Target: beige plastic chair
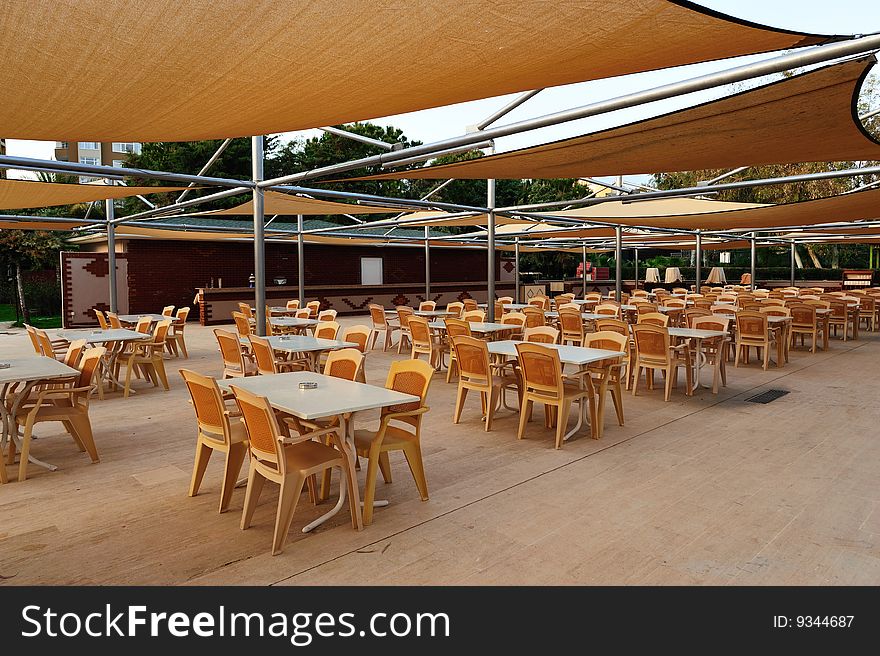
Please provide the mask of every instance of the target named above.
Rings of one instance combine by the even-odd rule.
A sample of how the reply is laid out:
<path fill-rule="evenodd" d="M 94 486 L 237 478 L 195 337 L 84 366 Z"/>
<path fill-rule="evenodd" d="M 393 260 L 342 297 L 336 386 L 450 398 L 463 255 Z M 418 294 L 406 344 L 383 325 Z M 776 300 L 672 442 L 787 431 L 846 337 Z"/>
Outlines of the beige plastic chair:
<path fill-rule="evenodd" d="M 224 454 L 224 472 L 222 481 L 219 508 L 220 514 L 227 510 L 247 452 L 247 435 L 238 410 L 228 409 L 215 379 L 183 368 L 179 372 L 183 378 L 191 397 L 197 421 L 197 436 L 196 453 L 188 496 L 193 497 L 197 495 L 205 474 L 209 460 L 215 450 Z"/>
<path fill-rule="evenodd" d="M 300 301 L 297 299 L 293 299 L 295 300 L 289 300 L 286 304 L 286 308 L 289 310 L 295 310 L 299 309 L 300 305 Z"/>
<path fill-rule="evenodd" d="M 597 305 L 594 311 L 597 314 L 608 316 L 614 318 L 620 318 L 621 313 L 621 309 L 619 305 L 612 304 L 606 303 L 601 304 Z"/>
<path fill-rule="evenodd" d="M 789 333 L 789 348 L 796 346 L 797 337 L 800 336 L 801 343 L 801 347 L 805 347 L 805 340 L 808 335 L 811 339 L 811 345 L 810 352 L 815 354 L 818 344 L 820 332 L 824 329 L 817 319 L 816 307 L 805 303 L 800 303 L 788 307 L 791 313 L 792 321 Z"/>
<path fill-rule="evenodd" d="M 446 310 L 451 313 L 448 317 L 455 318 L 460 318 L 464 310 L 464 304 L 460 302 L 452 302 L 447 305 Z"/>
<path fill-rule="evenodd" d="M 771 346 L 775 343 L 776 336 L 775 332 L 768 329 L 767 315 L 761 311 L 742 310 L 736 314 L 736 346 L 735 367 L 738 367 L 741 357 L 747 365 L 749 358 L 749 348 L 763 349 L 763 369 L 768 370 Z"/>
<path fill-rule="evenodd" d="M 462 320 L 469 322 L 480 323 L 484 322 L 486 314 L 484 310 L 478 309 L 464 311 L 462 316 Z"/>
<path fill-rule="evenodd" d="M 254 375 L 256 374 L 256 367 L 245 354 L 242 343 L 237 334 L 226 330 L 214 329 L 215 338 L 217 339 L 224 365 L 223 374 L 224 379 Z"/>
<path fill-rule="evenodd" d="M 170 305 L 164 307 L 161 313 L 164 316 L 168 317 L 172 317 L 174 313 L 175 307 L 174 305 Z"/>
<path fill-rule="evenodd" d="M 463 307 L 463 311 L 469 311 L 478 309 L 478 304 L 476 300 L 472 298 L 466 298 L 462 300 Z"/>
<path fill-rule="evenodd" d="M 101 310 L 95 309 L 94 311 L 100 328 L 103 330 L 109 329 L 109 324 L 104 314 Z"/>
<path fill-rule="evenodd" d="M 283 359 L 276 357 L 275 352 L 267 338 L 251 334 L 249 340 L 257 371 L 261 375 L 268 375 L 293 371 L 305 371 L 310 370 L 310 362 L 302 358 L 290 359 Z"/>
<path fill-rule="evenodd" d="M 324 310 L 319 313 L 317 317 L 319 321 L 324 322 L 331 321 L 335 321 L 337 317 L 337 310 L 329 309 L 331 310 Z"/>
<path fill-rule="evenodd" d="M 584 339 L 584 327 L 582 315 L 579 309 L 562 308 L 559 312 L 559 324 L 561 331 L 561 344 L 571 343 L 576 346 L 582 346 Z"/>
<path fill-rule="evenodd" d="M 164 365 L 165 338 L 172 321 L 167 319 L 157 323 L 150 342 L 134 342 L 134 349 L 126 361 L 127 367 L 124 389 L 124 397 L 128 397 L 130 392 L 131 374 L 135 367 L 144 373 L 152 382 L 155 387 L 161 382 L 165 392 L 170 389 Z"/>
<path fill-rule="evenodd" d="M 123 327 L 116 313 L 111 312 L 107 311 L 105 315 L 112 329 L 122 329 Z"/>
<path fill-rule="evenodd" d="M 327 376 L 353 381 L 363 382 L 363 365 L 365 357 L 363 353 L 357 349 L 353 348 L 346 348 L 330 352 L 324 365 L 323 374 Z"/>
<path fill-rule="evenodd" d="M 725 388 L 727 384 L 726 371 L 726 362 L 728 358 L 728 351 L 730 339 L 727 335 L 720 337 L 702 339 L 702 350 L 706 360 L 706 364 L 713 368 L 713 393 L 717 394 L 719 390 L 719 381 Z M 695 329 L 719 331 L 728 333 L 731 319 L 725 316 L 717 315 L 693 317 L 691 327 Z"/>
<path fill-rule="evenodd" d="M 373 337 L 373 330 L 367 325 L 358 324 L 345 328 L 342 334 L 341 341 L 349 342 L 357 344 L 357 350 L 365 354 L 369 348 L 370 341 Z"/>
<path fill-rule="evenodd" d="M 241 412 L 247 434 L 250 459 L 247 486 L 241 524 L 242 531 L 249 528 L 265 482 L 272 481 L 280 486 L 272 548 L 272 554 L 276 555 L 282 552 L 302 490 L 309 478 L 335 467 L 341 469 L 348 491 L 349 507 L 354 527 L 358 527 L 358 512 L 354 505 L 356 496 L 353 492 L 356 485 L 346 457 L 343 452 L 325 444 L 309 439 L 290 444 L 285 444 L 274 412 L 268 400 L 235 386 L 230 386 Z"/>
<path fill-rule="evenodd" d="M 88 452 L 93 463 L 100 462 L 95 444 L 89 417 L 89 403 L 90 397 L 95 388 L 95 376 L 106 350 L 104 347 L 94 347 L 83 352 L 79 365 L 79 375 L 64 382 L 53 381 L 52 385 L 46 386 L 22 404 L 18 413 L 14 418 L 14 431 L 23 426 L 18 481 L 26 480 L 34 424 L 44 422 L 61 422 L 74 441 L 81 452 Z M 14 442 L 10 441 L 10 445 L 14 448 Z"/>
<path fill-rule="evenodd" d="M 308 309 L 310 314 L 310 318 L 317 318 L 321 306 L 321 302 L 317 300 L 307 302 L 306 309 Z"/>
<path fill-rule="evenodd" d="M 410 345 L 411 341 L 409 326 L 408 325 L 410 317 L 414 316 L 414 312 L 412 308 L 407 306 L 399 306 L 396 308 L 397 312 L 400 335 L 398 343 L 398 353 L 400 354 L 404 348 Z"/>
<path fill-rule="evenodd" d="M 315 329 L 315 337 L 319 339 L 323 339 L 336 340 L 340 329 L 340 324 L 335 321 L 326 321 L 318 324 Z"/>
<path fill-rule="evenodd" d="M 498 302 L 502 304 L 503 305 L 507 305 L 515 303 L 513 297 L 509 296 L 498 297 Z"/>
<path fill-rule="evenodd" d="M 646 325 L 652 325 L 666 328 L 670 322 L 670 316 L 657 312 L 640 312 L 638 316 L 637 324 Z"/>
<path fill-rule="evenodd" d="M 427 318 L 416 316 L 411 316 L 408 322 L 412 344 L 411 351 L 411 359 L 418 360 L 421 354 L 428 355 L 428 361 L 435 370 L 439 367 L 439 350 L 437 345 L 431 332 Z"/>
<path fill-rule="evenodd" d="M 672 346 L 668 330 L 666 327 L 645 323 L 632 326 L 635 348 L 635 357 L 632 395 L 637 396 L 642 370 L 646 371 L 648 390 L 654 389 L 654 371 L 658 369 L 666 373 L 664 400 L 669 402 L 672 388 L 676 386 L 678 369 L 684 367 L 686 376 L 686 395 L 692 395 L 692 360 L 689 344 L 685 342 L 677 346 Z"/>
<path fill-rule="evenodd" d="M 518 362 L 522 377 L 522 390 L 518 439 L 524 439 L 526 423 L 530 420 L 533 404 L 538 403 L 544 406 L 546 428 L 552 427 L 555 414 L 556 428 L 555 449 L 561 448 L 566 430 L 567 421 L 574 402 L 588 403 L 590 419 L 594 432 L 597 423 L 595 394 L 589 372 L 584 372 L 584 388 L 564 383 L 558 350 L 542 344 L 523 342 L 517 344 Z"/>
<path fill-rule="evenodd" d="M 542 326 L 546 325 L 546 318 L 543 310 L 533 304 L 521 309 L 522 314 L 526 315 L 526 320 L 525 327 L 529 328 Z"/>
<path fill-rule="evenodd" d="M 373 336 L 370 348 L 374 348 L 380 332 L 384 332 L 384 340 L 383 351 L 387 351 L 389 347 L 393 345 L 393 332 L 399 329 L 399 323 L 391 323 L 386 317 L 384 309 L 381 305 L 371 304 L 368 306 L 372 323 L 372 328 Z"/>
<path fill-rule="evenodd" d="M 457 393 L 452 423 L 459 423 L 467 393 L 472 390 L 480 394 L 482 415 L 485 419 L 485 431 L 490 432 L 495 411 L 503 404 L 506 390 L 514 386 L 521 397 L 520 381 L 517 375 L 504 373 L 506 368 L 501 365 L 493 365 L 490 359 L 487 343 L 477 338 L 466 336 L 451 337 L 460 372 Z"/>
<path fill-rule="evenodd" d="M 522 334 L 526 321 L 526 315 L 520 312 L 510 312 L 501 317 L 500 323 L 507 325 L 517 326 L 517 330 L 511 330 L 507 335 L 506 339 L 511 339 L 518 340 L 522 338 Z"/>
<path fill-rule="evenodd" d="M 463 336 L 472 336 L 469 322 L 460 319 L 448 318 L 443 321 L 446 327 L 447 342 L 451 345 L 451 341 L 454 337 Z M 446 382 L 449 383 L 456 374 L 457 376 L 458 366 L 454 349 L 450 347 L 450 360 L 448 365 Z"/>
<path fill-rule="evenodd" d="M 188 359 L 188 355 L 184 335 L 186 324 L 190 310 L 189 306 L 178 309 L 170 331 L 166 339 L 169 352 L 176 356 L 182 353 L 184 358 Z"/>
<path fill-rule="evenodd" d="M 597 379 L 598 384 L 597 397 L 597 421 L 596 430 L 597 436 L 601 438 L 604 432 L 604 423 L 606 396 L 610 392 L 617 417 L 619 426 L 624 426 L 623 390 L 620 383 L 626 380 L 625 368 L 629 352 L 629 338 L 617 332 L 609 331 L 600 331 L 586 335 L 585 347 L 617 351 L 624 354 L 624 358 L 602 360 L 589 365 L 588 369 Z"/>
<path fill-rule="evenodd" d="M 385 484 L 392 483 L 390 461 L 387 454 L 392 451 L 403 451 L 422 501 L 428 501 L 428 490 L 421 451 L 420 438 L 422 418 L 430 409 L 424 404 L 432 378 L 433 369 L 428 363 L 416 360 L 392 362 L 385 387 L 389 389 L 418 396 L 419 401 L 382 408 L 378 431 L 364 430 L 355 430 L 354 435 L 357 455 L 368 459 L 363 504 L 363 522 L 365 526 L 372 522 L 377 470 L 381 470 Z"/>
<path fill-rule="evenodd" d="M 432 311 L 436 310 L 436 301 L 422 301 L 419 305 L 419 311 Z"/>
<path fill-rule="evenodd" d="M 701 317 L 713 316 L 713 312 L 708 309 L 700 307 L 695 307 L 684 310 L 683 315 L 685 325 L 692 328 L 694 320 Z"/>

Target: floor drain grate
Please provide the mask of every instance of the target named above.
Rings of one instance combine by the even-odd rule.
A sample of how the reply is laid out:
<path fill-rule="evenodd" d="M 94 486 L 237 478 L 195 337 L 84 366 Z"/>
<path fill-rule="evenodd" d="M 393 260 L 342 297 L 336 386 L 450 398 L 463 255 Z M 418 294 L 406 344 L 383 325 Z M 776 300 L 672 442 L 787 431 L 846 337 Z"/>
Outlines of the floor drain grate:
<path fill-rule="evenodd" d="M 772 402 L 790 393 L 785 390 L 770 389 L 754 396 L 745 399 L 746 402 L 765 404 Z"/>

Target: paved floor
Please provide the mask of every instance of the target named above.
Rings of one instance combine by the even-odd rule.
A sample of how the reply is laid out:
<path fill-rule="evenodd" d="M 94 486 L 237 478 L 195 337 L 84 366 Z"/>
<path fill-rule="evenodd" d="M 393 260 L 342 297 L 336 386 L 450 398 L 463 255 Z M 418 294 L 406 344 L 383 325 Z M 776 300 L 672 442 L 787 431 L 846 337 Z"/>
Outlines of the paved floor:
<path fill-rule="evenodd" d="M 391 456 L 395 479 L 378 490 L 392 505 L 377 509 L 373 526 L 356 533 L 342 514 L 309 536 L 298 530 L 327 507 L 300 503 L 284 554 L 269 556 L 277 495 L 268 485 L 251 530 L 238 530 L 244 489 L 236 489 L 229 513 L 217 514 L 221 460 L 212 461 L 199 497 L 186 497 L 194 452 L 194 419 L 178 367 L 219 375 L 221 361 L 210 330 L 193 324 L 186 329 L 191 358 L 168 361 L 173 390 L 166 392 L 138 383 L 138 394 L 126 400 L 116 393 L 92 404 L 92 423 L 102 462 L 93 465 L 55 425 L 41 425 L 33 454 L 61 466 L 55 473 L 32 467 L 29 480 L 0 487 L 0 584 L 630 584 L 880 584 L 880 423 L 875 384 L 880 358 L 878 333 L 845 343 L 833 339 L 829 353 L 793 353 L 789 366 L 764 372 L 755 366 L 729 370 L 729 387 L 716 397 L 704 389 L 691 399 L 679 391 L 665 404 L 660 390 L 626 398 L 626 426 L 609 423 L 601 441 L 583 436 L 554 451 L 552 434 L 535 420 L 523 441 L 515 440 L 517 415 L 502 411 L 491 433 L 482 431 L 477 400 L 469 400 L 460 425 L 450 423 L 455 387 L 438 374 L 432 384 L 423 446 L 431 499 L 421 503 L 402 457 Z M 367 355 L 367 380 L 381 385 L 391 360 L 406 356 L 378 351 Z M 0 335 L 0 359 L 31 353 L 25 334 Z M 784 388 L 792 393 L 768 405 L 747 404 L 743 399 L 767 388 Z M 342 318 L 343 325 L 367 322 L 365 317 Z M 365 414 L 357 423 L 375 423 L 375 414 Z"/>

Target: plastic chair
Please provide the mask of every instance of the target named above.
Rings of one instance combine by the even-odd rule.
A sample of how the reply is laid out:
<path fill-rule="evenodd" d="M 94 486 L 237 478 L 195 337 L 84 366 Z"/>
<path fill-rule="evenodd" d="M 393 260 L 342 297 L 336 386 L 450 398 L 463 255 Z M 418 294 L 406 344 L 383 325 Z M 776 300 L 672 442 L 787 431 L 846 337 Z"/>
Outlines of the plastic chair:
<path fill-rule="evenodd" d="M 747 364 L 748 363 L 749 348 L 763 349 L 763 369 L 768 370 L 771 346 L 775 341 L 775 333 L 768 329 L 767 315 L 761 311 L 742 310 L 736 314 L 736 344 L 735 367 L 739 366 L 741 356 Z"/>
<path fill-rule="evenodd" d="M 515 386 L 521 396 L 519 377 L 514 374 L 504 374 L 504 365 L 495 365 L 491 362 L 487 344 L 482 340 L 463 335 L 451 338 L 460 371 L 455 406 L 453 416 L 453 423 L 459 423 L 464 404 L 468 391 L 475 391 L 480 394 L 482 415 L 485 419 L 485 431 L 490 432 L 495 411 L 504 403 L 505 390 Z"/>
<path fill-rule="evenodd" d="M 448 318 L 443 321 L 446 327 L 447 340 L 450 345 L 453 338 L 459 336 L 472 336 L 469 322 L 460 319 Z M 453 376 L 457 375 L 458 367 L 457 361 L 454 349 L 450 347 L 450 360 L 448 365 L 446 383 L 451 382 Z"/>
<path fill-rule="evenodd" d="M 379 332 L 384 332 L 384 340 L 383 351 L 387 351 L 389 347 L 393 344 L 393 332 L 399 329 L 399 324 L 390 324 L 381 305 L 369 304 L 369 309 L 372 325 L 373 336 L 372 340 L 371 349 L 375 347 Z"/>
<path fill-rule="evenodd" d="M 626 358 L 629 354 L 629 338 L 617 332 L 609 331 L 599 331 L 586 336 L 585 347 L 617 351 L 624 354 L 624 358 L 615 359 L 611 358 L 595 362 L 589 365 L 588 370 L 597 377 L 598 386 L 597 395 L 597 416 L 596 435 L 601 438 L 604 432 L 604 418 L 607 392 L 610 392 L 617 417 L 619 426 L 624 426 L 623 391 L 621 387 L 621 381 L 625 379 Z"/>
<path fill-rule="evenodd" d="M 224 379 L 254 375 L 256 374 L 256 370 L 250 359 L 246 356 L 240 339 L 238 335 L 229 331 L 220 329 L 213 329 L 214 334 L 219 346 L 224 365 L 223 374 Z"/>
<path fill-rule="evenodd" d="M 523 341 L 534 343 L 545 343 L 554 344 L 558 343 L 560 332 L 558 329 L 548 326 L 537 326 L 524 328 L 522 337 Z"/>
<path fill-rule="evenodd" d="M 418 360 L 420 355 L 424 354 L 428 356 L 428 361 L 435 370 L 439 367 L 439 350 L 430 329 L 427 318 L 416 316 L 411 316 L 408 321 L 412 346 L 411 347 L 411 359 Z"/>
<path fill-rule="evenodd" d="M 575 310 L 564 308 L 559 311 L 559 324 L 561 331 L 561 344 L 570 343 L 577 346 L 582 346 L 584 339 L 584 328 L 582 315 L 579 309 Z"/>
<path fill-rule="evenodd" d="M 644 323 L 632 326 L 635 348 L 635 356 L 632 394 L 637 396 L 642 369 L 646 369 L 646 374 L 648 389 L 653 389 L 654 371 L 658 369 L 664 371 L 666 375 L 664 400 L 669 402 L 672 388 L 676 386 L 678 369 L 684 367 L 686 376 L 686 395 L 690 396 L 692 392 L 691 352 L 687 341 L 677 346 L 672 346 L 667 327 Z"/>

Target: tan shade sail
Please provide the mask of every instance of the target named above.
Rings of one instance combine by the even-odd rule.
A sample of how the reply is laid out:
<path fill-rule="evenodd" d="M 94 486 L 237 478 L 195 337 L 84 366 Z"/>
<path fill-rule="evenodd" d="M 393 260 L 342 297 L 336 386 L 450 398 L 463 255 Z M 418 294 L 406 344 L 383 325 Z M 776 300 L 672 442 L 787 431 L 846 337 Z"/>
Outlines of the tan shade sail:
<path fill-rule="evenodd" d="M 408 171 L 370 176 L 361 179 L 428 178 L 485 179 L 568 178 L 694 170 L 768 164 L 819 161 L 880 160 L 880 145 L 863 129 L 854 112 L 862 80 L 875 61 L 872 56 L 818 69 L 710 102 L 623 126 L 543 145 L 457 163 Z"/>
<path fill-rule="evenodd" d="M 326 215 L 349 214 L 378 214 L 399 213 L 403 211 L 399 208 L 349 204 L 290 195 L 278 192 L 266 191 L 264 195 L 264 213 L 269 216 L 277 214 L 282 215 Z M 232 208 L 210 212 L 201 214 L 206 216 L 229 215 L 253 215 L 253 204 L 250 200 L 242 204 Z"/>
<path fill-rule="evenodd" d="M 728 17 L 683 0 L 555 0 L 461 0 L 453 4 L 431 0 L 301 0 L 297 2 L 222 0 L 203 2 L 121 0 L 14 0 L 5 3 L 0 21 L 0 88 L 9 91 L 0 105 L 0 122 L 6 138 L 82 140 L 180 141 L 275 133 L 388 115 L 525 90 L 821 42 L 825 38 L 774 29 Z"/>
<path fill-rule="evenodd" d="M 488 218 L 487 214 L 481 214 L 463 217 L 452 215 L 448 213 L 424 211 L 422 212 L 414 212 L 406 215 L 407 227 L 430 226 L 487 226 Z M 496 214 L 495 220 L 496 225 L 521 224 L 534 223 L 530 220 Z"/>
<path fill-rule="evenodd" d="M 51 222 L 41 221 L 39 217 L 34 217 L 33 221 L 13 221 L 0 219 L 0 230 L 17 230 L 60 231 L 69 230 L 84 223 L 79 221 L 61 222 Z"/>
<path fill-rule="evenodd" d="M 107 199 L 111 198 L 115 199 L 148 194 L 181 191 L 186 187 L 156 187 L 114 186 L 99 184 L 64 184 L 22 180 L 0 179 L 0 210 L 32 208 L 74 204 Z"/>

